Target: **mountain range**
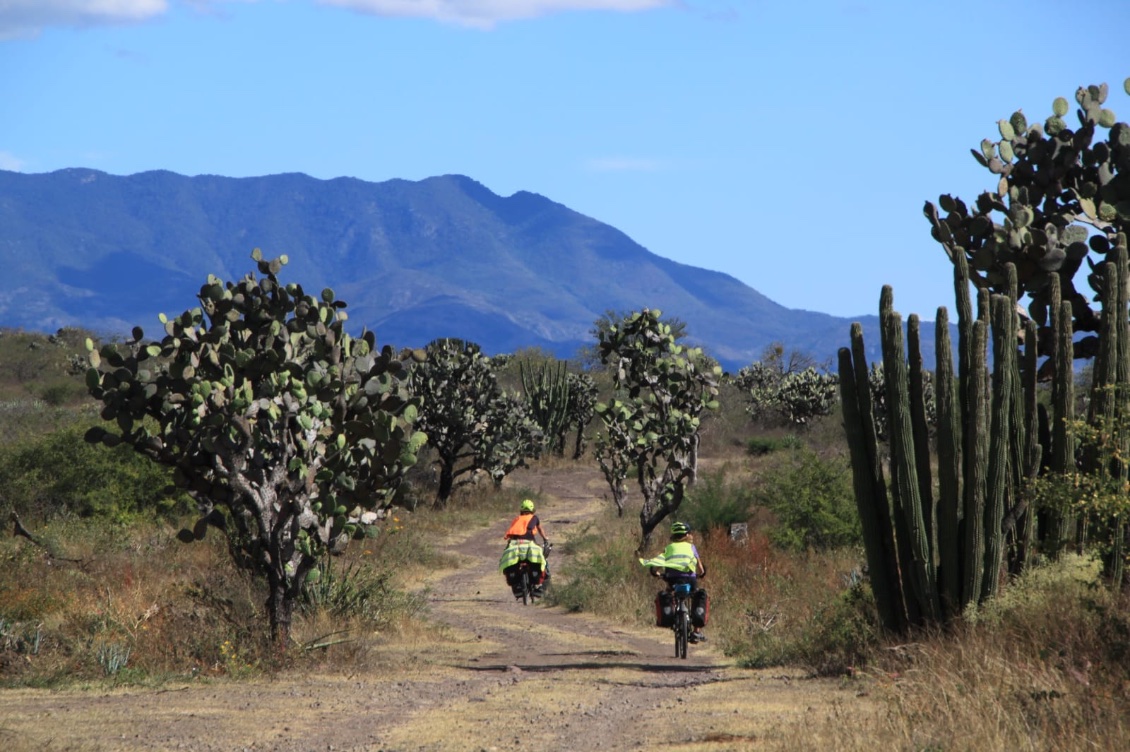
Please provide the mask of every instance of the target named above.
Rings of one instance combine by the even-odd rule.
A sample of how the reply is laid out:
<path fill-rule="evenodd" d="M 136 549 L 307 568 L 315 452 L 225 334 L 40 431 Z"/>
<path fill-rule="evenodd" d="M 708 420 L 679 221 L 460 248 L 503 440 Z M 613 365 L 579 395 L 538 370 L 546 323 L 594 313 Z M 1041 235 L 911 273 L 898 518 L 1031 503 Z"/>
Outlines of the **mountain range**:
<path fill-rule="evenodd" d="M 846 319 L 812 311 L 785 308 L 731 276 L 671 261 L 652 253 L 615 228 L 530 191 L 500 197 L 471 178 L 458 175 L 374 183 L 351 178 L 320 180 L 301 174 L 238 178 L 205 175 L 189 177 L 161 170 L 117 177 L 94 169 L 72 168 L 37 175 L 0 170 L 0 326 L 46 331 L 77 325 L 105 334 L 123 334 L 136 325 L 156 333 L 158 313 L 176 314 L 196 304 L 195 295 L 209 274 L 234 282 L 255 269 L 250 252 L 259 247 L 266 258 L 286 255 L 290 261 L 279 276 L 314 293 L 328 286 L 347 304 L 351 323 L 375 330 L 379 343 L 419 347 L 437 337 L 456 337 L 477 342 L 490 354 L 537 346 L 565 358 L 592 342 L 593 323 L 607 312 L 654 308 L 686 322 L 688 337 L 732 371 L 759 359 L 767 345 L 778 342 L 821 361 L 834 361 L 837 348 L 848 344 L 851 321 L 862 322 L 871 357 L 876 357 L 879 341 L 876 315 Z M 924 360 L 933 365 L 932 324 L 923 322 Z"/>

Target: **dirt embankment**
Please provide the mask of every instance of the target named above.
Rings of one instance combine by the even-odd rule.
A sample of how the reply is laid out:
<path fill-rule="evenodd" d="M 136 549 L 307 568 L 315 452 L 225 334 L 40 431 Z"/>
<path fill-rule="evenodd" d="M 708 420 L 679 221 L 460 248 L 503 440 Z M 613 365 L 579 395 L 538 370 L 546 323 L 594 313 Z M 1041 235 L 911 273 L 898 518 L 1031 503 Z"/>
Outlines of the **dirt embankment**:
<path fill-rule="evenodd" d="M 771 746 L 774 730 L 805 718 L 824 718 L 838 706 L 862 702 L 836 682 L 803 679 L 799 673 L 782 670 L 754 671 L 739 669 L 708 645 L 692 646 L 688 660 L 675 659 L 669 630 L 626 629 L 583 614 L 515 602 L 496 570 L 501 540 L 478 529 L 446 543 L 461 561 L 458 569 L 439 572 L 427 584 L 432 618 L 447 625 L 447 641 L 415 644 L 410 640 L 389 646 L 389 667 L 378 675 L 328 676 L 287 675 L 264 681 L 193 683 L 156 690 L 7 690 L 0 693 L 0 750 L 385 750 L 630 749 L 660 746 L 675 750 L 743 750 Z M 600 479 L 594 472 L 559 471 L 551 482 L 538 477 L 543 499 L 539 512 L 556 541 L 599 510 Z M 558 560 L 554 571 L 567 570 L 568 562 Z"/>

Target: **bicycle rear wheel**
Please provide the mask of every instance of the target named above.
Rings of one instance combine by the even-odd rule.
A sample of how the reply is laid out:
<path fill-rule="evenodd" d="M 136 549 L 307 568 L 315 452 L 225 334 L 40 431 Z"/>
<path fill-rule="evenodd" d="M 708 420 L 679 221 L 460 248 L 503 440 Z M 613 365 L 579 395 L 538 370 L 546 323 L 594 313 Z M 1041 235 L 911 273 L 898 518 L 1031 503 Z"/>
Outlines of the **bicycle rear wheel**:
<path fill-rule="evenodd" d="M 677 610 L 676 616 L 675 635 L 675 657 L 682 659 L 686 659 L 689 633 L 689 615 L 684 607 L 680 606 Z"/>
<path fill-rule="evenodd" d="M 523 569 L 521 576 L 522 598 L 523 605 L 528 605 L 531 598 L 531 579 L 528 569 Z"/>

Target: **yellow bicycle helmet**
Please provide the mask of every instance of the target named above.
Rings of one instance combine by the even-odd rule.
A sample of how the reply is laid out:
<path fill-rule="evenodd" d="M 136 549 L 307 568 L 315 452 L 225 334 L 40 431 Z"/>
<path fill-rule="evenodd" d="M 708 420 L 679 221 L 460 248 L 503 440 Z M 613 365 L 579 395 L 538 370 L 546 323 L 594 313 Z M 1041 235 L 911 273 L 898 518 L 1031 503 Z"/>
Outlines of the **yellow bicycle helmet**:
<path fill-rule="evenodd" d="M 528 499 L 522 501 L 520 508 L 522 512 L 531 512 L 531 513 L 535 511 L 535 505 L 533 501 Z"/>

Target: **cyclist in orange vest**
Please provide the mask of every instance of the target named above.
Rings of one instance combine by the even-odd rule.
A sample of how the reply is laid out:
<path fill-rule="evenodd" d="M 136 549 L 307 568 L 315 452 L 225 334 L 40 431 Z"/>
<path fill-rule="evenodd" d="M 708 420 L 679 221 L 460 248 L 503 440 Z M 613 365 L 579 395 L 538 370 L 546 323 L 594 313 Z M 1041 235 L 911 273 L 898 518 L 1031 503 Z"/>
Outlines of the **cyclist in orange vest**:
<path fill-rule="evenodd" d="M 536 543 L 536 535 L 541 536 L 543 546 L 548 550 L 550 546 L 549 542 L 539 519 L 535 512 L 535 503 L 531 500 L 526 498 L 521 504 L 519 515 L 512 521 L 504 537 L 507 541 L 526 540 Z M 548 566 L 542 555 L 541 560 L 541 576 L 538 583 L 538 590 L 540 590 L 549 576 Z"/>

